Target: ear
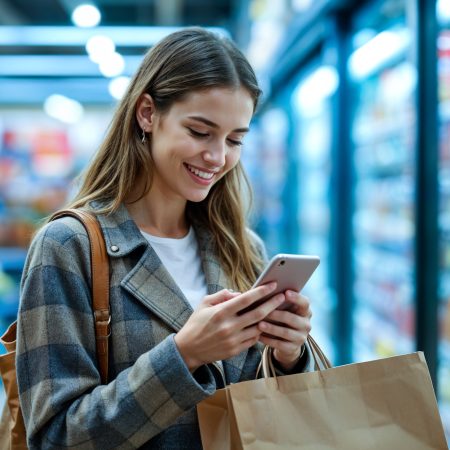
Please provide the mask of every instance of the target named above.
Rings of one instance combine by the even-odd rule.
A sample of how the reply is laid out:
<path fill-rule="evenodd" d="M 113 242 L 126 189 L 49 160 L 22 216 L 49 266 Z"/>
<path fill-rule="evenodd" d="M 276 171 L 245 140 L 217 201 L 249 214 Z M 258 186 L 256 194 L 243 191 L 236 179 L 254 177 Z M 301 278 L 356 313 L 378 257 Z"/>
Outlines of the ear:
<path fill-rule="evenodd" d="M 154 126 L 155 118 L 155 107 L 154 102 L 151 96 L 147 93 L 143 93 L 139 98 L 137 103 L 136 110 L 136 118 L 138 122 L 141 129 L 142 130 L 147 133 L 152 131 L 152 127 Z"/>

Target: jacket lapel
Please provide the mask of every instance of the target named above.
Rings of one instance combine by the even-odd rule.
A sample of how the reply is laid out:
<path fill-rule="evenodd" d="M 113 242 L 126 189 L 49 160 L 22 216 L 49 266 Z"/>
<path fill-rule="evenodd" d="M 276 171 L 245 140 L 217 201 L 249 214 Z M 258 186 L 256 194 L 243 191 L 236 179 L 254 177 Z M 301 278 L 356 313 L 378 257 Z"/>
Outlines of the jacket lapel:
<path fill-rule="evenodd" d="M 133 295 L 175 331 L 179 331 L 192 313 L 191 306 L 180 289 L 166 269 L 152 247 L 148 244 L 146 249 L 140 260 L 133 270 L 124 278 L 121 284 L 123 288 Z"/>

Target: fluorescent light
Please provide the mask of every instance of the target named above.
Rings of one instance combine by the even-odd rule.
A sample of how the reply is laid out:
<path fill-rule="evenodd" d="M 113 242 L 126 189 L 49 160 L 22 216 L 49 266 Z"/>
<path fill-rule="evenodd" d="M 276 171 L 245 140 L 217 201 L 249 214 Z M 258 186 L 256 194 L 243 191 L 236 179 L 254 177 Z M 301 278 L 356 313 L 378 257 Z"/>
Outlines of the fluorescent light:
<path fill-rule="evenodd" d="M 44 105 L 44 110 L 49 116 L 61 121 L 65 123 L 71 124 L 75 123 L 79 121 L 83 115 L 83 109 L 82 105 L 78 102 L 67 97 L 57 94 L 53 94 L 45 100 Z"/>
<path fill-rule="evenodd" d="M 318 115 L 321 111 L 324 100 L 333 95 L 339 85 L 339 77 L 335 68 L 331 66 L 324 66 L 326 65 L 320 67 L 307 77 L 304 81 L 300 83 L 294 93 L 294 99 L 298 108 L 304 116 L 311 117 Z"/>
<path fill-rule="evenodd" d="M 410 31 L 406 28 L 389 31 L 384 31 L 378 34 L 373 38 L 353 52 L 349 59 L 348 67 L 349 71 L 353 78 L 358 79 L 362 79 L 370 75 L 395 58 L 404 53 L 411 40 Z"/>
<path fill-rule="evenodd" d="M 100 63 L 102 59 L 107 57 L 115 52 L 115 45 L 113 41 L 110 37 L 102 35 L 95 35 L 90 38 L 86 44 L 86 50 L 91 60 L 96 63 Z"/>
<path fill-rule="evenodd" d="M 83 76 L 100 77 L 98 66 L 91 61 L 87 55 L 0 55 L 0 77 L 4 76 L 11 77 L 50 77 L 54 79 L 58 77 L 85 77 Z M 124 75 L 131 75 L 137 70 L 143 58 L 142 56 L 134 55 L 128 55 L 124 57 L 125 63 L 125 70 Z"/>
<path fill-rule="evenodd" d="M 110 93 L 112 97 L 118 100 L 122 98 L 125 93 L 127 89 L 131 79 L 129 77 L 121 76 L 122 77 L 113 78 L 110 82 L 108 86 L 109 93 Z"/>
<path fill-rule="evenodd" d="M 98 77 L 54 77 L 20 78 L 16 77 L 0 78 L 0 105 L 38 105 L 42 106 L 46 99 L 57 92 L 57 93 L 78 101 L 84 105 L 104 105 L 111 106 L 111 96 L 108 90 L 109 79 L 105 78 L 98 72 L 98 68 L 95 66 Z"/>
<path fill-rule="evenodd" d="M 123 71 L 125 67 L 125 63 L 123 57 L 119 53 L 115 52 L 108 55 L 104 58 L 102 58 L 99 64 L 99 69 L 102 74 L 106 77 L 114 77 L 120 75 Z"/>
<path fill-rule="evenodd" d="M 94 27 L 100 23 L 101 17 L 100 11 L 93 5 L 89 4 L 83 4 L 74 9 L 72 16 L 72 20 L 75 25 L 79 27 L 85 28 Z"/>
<path fill-rule="evenodd" d="M 146 48 L 150 47 L 172 32 L 179 31 L 182 27 L 156 27 L 134 26 L 100 26 L 93 29 L 87 28 L 79 28 L 71 26 L 0 26 L 0 41 L 2 46 L 18 47 L 25 46 L 55 46 L 59 47 L 72 46 L 80 46 L 84 47 L 88 39 L 93 36 L 98 34 L 108 36 L 115 42 L 116 46 L 127 47 L 142 47 Z M 225 29 L 211 26 L 208 30 L 223 36 L 230 37 L 229 33 Z"/>

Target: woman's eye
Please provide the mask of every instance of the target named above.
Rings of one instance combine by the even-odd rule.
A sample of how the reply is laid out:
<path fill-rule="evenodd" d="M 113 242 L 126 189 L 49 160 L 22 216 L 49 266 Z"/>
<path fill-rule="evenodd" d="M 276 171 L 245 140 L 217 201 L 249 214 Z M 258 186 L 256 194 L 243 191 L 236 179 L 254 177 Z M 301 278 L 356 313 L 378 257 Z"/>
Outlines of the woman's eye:
<path fill-rule="evenodd" d="M 195 137 L 199 137 L 201 138 L 208 137 L 208 133 L 202 133 L 190 128 L 188 128 L 189 132 Z"/>
<path fill-rule="evenodd" d="M 244 142 L 236 140 L 228 139 L 229 143 L 233 146 L 242 146 Z"/>

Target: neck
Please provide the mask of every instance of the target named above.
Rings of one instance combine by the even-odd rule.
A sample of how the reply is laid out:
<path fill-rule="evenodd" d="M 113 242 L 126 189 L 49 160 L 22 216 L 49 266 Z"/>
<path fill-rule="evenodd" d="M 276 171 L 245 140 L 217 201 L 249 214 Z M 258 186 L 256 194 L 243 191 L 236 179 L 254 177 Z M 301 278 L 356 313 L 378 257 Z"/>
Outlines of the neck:
<path fill-rule="evenodd" d="M 141 230 L 155 236 L 174 238 L 179 238 L 183 237 L 187 234 L 189 227 L 185 215 L 186 205 L 186 201 L 181 199 L 178 201 L 168 197 L 164 192 L 158 192 L 152 188 L 146 195 L 137 201 L 133 202 L 125 202 L 128 211 L 134 221 Z"/>

